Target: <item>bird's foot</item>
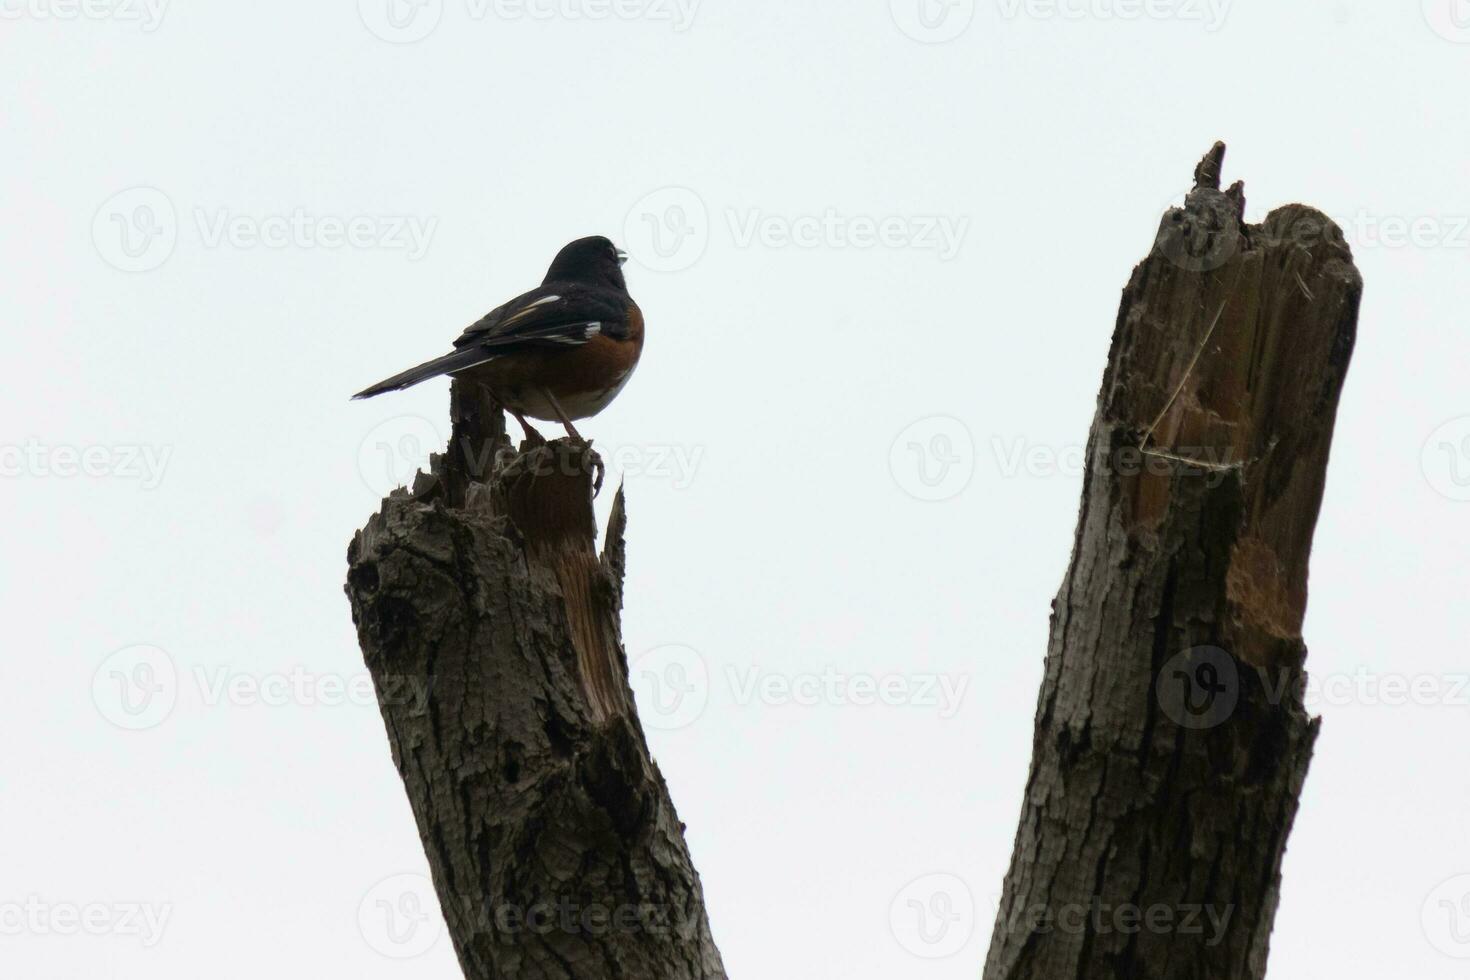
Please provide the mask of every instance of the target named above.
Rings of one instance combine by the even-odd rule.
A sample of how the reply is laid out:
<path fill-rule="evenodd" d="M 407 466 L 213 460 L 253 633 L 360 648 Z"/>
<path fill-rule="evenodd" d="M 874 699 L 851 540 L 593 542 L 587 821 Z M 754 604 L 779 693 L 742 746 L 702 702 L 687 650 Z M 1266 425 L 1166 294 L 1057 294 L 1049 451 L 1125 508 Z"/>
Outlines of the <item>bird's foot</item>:
<path fill-rule="evenodd" d="M 590 443 L 588 443 L 590 457 L 592 461 L 593 493 L 594 499 L 599 495 L 605 476 L 606 470 L 605 465 L 599 455 L 591 451 L 590 447 Z"/>

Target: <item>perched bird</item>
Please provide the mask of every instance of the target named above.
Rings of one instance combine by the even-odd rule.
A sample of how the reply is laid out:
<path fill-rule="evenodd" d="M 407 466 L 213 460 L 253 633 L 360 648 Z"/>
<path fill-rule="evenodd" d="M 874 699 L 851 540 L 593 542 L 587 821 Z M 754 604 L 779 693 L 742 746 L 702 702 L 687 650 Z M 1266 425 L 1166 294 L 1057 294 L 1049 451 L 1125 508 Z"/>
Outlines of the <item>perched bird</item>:
<path fill-rule="evenodd" d="M 639 360 L 644 338 L 643 315 L 627 290 L 621 267 L 628 256 L 603 236 L 578 239 L 562 248 L 551 264 L 542 285 L 498 307 L 464 330 L 454 344 L 454 351 L 386 379 L 353 396 L 356 400 L 406 388 L 441 374 L 482 385 L 521 423 L 529 440 L 543 441 L 525 417 L 560 422 L 571 437 L 582 440 L 572 421 L 593 416 L 607 406 L 627 382 Z"/>

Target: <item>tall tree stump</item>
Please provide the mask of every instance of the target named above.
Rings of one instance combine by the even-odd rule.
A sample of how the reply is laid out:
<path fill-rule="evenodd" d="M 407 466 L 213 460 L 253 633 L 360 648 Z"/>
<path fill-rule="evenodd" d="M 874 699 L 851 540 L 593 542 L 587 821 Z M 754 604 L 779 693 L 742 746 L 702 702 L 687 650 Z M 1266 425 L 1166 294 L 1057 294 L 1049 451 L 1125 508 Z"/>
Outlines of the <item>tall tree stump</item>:
<path fill-rule="evenodd" d="M 724 970 L 708 924 L 702 891 L 669 792 L 650 754 L 636 714 L 620 637 L 625 518 L 623 494 L 618 492 L 600 556 L 594 540 L 593 476 L 602 466 L 589 446 L 566 439 L 514 452 L 504 434 L 503 414 L 481 392 L 455 382 L 452 397 L 453 432 L 450 449 L 408 490 L 391 494 L 350 545 L 347 590 L 364 658 L 374 680 L 395 764 L 404 782 L 456 953 L 467 980 L 651 978 L 723 980 Z M 403 698 L 406 688 L 428 696 Z"/>
<path fill-rule="evenodd" d="M 1219 190 L 1224 146 L 1218 143 L 1202 161 L 1185 205 L 1164 215 L 1152 254 L 1136 267 L 1124 292 L 1088 444 L 1088 461 L 1072 558 L 1053 610 L 1024 806 L 985 969 L 984 980 L 1255 980 L 1264 976 L 1284 851 L 1318 729 L 1302 702 L 1308 556 L 1322 495 L 1335 414 L 1354 339 L 1362 283 L 1339 229 L 1318 211 L 1299 205 L 1282 206 L 1259 225 L 1245 225 L 1242 187 Z"/>

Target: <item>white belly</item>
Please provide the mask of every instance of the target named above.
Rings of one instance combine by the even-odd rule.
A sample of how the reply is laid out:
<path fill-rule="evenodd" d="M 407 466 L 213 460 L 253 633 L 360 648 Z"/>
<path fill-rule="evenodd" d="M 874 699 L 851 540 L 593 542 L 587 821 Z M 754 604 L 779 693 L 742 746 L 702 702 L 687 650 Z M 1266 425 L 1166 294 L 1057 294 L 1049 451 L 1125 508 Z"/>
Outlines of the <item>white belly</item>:
<path fill-rule="evenodd" d="M 631 368 L 612 387 L 559 397 L 558 402 L 569 418 L 575 420 L 591 417 L 599 413 L 620 393 L 632 374 Z M 558 421 L 558 415 L 551 403 L 538 391 L 516 392 L 511 407 L 532 418 L 547 421 Z"/>

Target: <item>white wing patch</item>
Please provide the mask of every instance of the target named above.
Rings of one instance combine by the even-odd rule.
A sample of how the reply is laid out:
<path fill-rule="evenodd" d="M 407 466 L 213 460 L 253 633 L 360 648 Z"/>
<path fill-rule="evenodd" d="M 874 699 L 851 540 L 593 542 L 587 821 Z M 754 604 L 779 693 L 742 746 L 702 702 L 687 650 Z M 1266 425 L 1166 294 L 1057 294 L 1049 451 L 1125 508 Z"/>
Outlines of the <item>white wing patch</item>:
<path fill-rule="evenodd" d="M 567 346 L 580 346 L 601 333 L 602 323 L 598 321 L 583 322 L 549 326 L 520 335 L 516 335 L 516 339 L 531 341 L 531 340 Z"/>
<path fill-rule="evenodd" d="M 578 338 L 575 334 L 565 333 L 548 335 L 546 339 L 552 342 L 572 346 L 579 346 L 592 338 L 600 334 L 602 325 L 601 321 L 593 321 L 582 324 L 582 336 Z"/>
<path fill-rule="evenodd" d="M 560 301 L 562 297 L 558 295 L 550 295 L 534 301 L 505 320 L 504 324 L 509 325 L 528 315 L 537 308 L 543 305 Z"/>

